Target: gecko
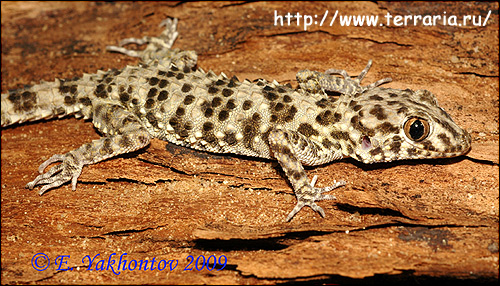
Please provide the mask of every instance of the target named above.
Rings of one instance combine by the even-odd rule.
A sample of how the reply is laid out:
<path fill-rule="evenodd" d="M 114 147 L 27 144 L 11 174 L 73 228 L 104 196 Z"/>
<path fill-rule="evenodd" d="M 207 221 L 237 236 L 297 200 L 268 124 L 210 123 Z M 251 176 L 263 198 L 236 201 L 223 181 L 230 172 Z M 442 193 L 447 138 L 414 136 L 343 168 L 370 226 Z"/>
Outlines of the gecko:
<path fill-rule="evenodd" d="M 393 89 L 380 86 L 392 80 L 385 78 L 365 86 L 361 82 L 372 65 L 372 60 L 357 77 L 351 78 L 345 70 L 330 69 L 323 72 L 304 70 L 297 72 L 298 87 L 261 79 L 254 81 L 241 81 L 235 76 L 230 78 L 223 73 L 206 72 L 197 65 L 197 52 L 171 48 L 177 37 L 177 18 L 168 18 L 161 23 L 165 28 L 159 37 L 128 38 L 121 41 L 118 46 L 107 46 L 108 51 L 121 53 L 141 59 L 138 65 L 83 75 L 79 78 L 46 82 L 10 91 L 1 95 L 1 123 L 3 127 L 25 122 L 73 115 L 91 120 L 103 137 L 63 154 L 55 154 L 39 166 L 39 175 L 25 186 L 29 189 L 40 187 L 39 195 L 68 182 L 76 191 L 77 181 L 84 166 L 144 148 L 155 138 L 197 150 L 215 153 L 226 153 L 277 160 L 293 189 L 297 203 L 285 220 L 290 221 L 304 206 L 308 206 L 325 218 L 324 210 L 315 202 L 336 199 L 334 195 L 326 193 L 346 184 L 344 180 L 335 181 L 329 186 L 316 188 L 317 175 L 309 180 L 303 165 L 316 166 L 349 157 L 367 164 L 400 160 L 455 157 L 466 154 L 471 148 L 471 138 L 467 131 L 458 126 L 438 104 L 434 95 L 428 90 Z M 147 46 L 142 50 L 124 48 L 131 43 Z M 58 163 L 46 171 L 47 166 Z"/>

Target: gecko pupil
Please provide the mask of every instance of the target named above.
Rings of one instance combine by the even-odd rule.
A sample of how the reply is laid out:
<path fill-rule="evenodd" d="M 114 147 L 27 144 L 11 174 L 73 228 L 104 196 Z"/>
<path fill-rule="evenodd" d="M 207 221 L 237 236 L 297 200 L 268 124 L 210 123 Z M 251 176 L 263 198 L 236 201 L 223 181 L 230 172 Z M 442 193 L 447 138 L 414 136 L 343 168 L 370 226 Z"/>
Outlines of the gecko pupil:
<path fill-rule="evenodd" d="M 419 120 L 415 120 L 411 125 L 410 128 L 409 133 L 412 139 L 414 140 L 418 140 L 422 138 L 424 134 L 425 128 L 424 124 Z"/>

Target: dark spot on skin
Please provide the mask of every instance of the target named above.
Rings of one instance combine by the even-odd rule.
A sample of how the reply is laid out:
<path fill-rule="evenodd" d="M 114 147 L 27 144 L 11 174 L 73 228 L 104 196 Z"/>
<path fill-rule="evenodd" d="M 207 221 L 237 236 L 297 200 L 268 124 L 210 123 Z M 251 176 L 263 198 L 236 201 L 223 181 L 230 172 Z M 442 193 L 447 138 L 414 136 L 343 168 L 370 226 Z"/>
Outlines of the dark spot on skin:
<path fill-rule="evenodd" d="M 213 130 L 214 126 L 215 125 L 211 122 L 205 122 L 202 127 L 204 129 L 202 130 L 207 132 Z"/>
<path fill-rule="evenodd" d="M 292 178 L 296 181 L 299 181 L 302 177 L 301 173 L 297 171 L 291 171 L 291 174 L 290 174 Z"/>
<path fill-rule="evenodd" d="M 148 93 L 147 96 L 148 97 L 152 97 L 156 96 L 157 92 L 157 89 L 155 88 L 151 88 Z"/>
<path fill-rule="evenodd" d="M 212 132 L 208 132 L 203 135 L 203 139 L 209 143 L 213 143 L 217 142 L 217 138 L 216 137 Z"/>
<path fill-rule="evenodd" d="M 149 80 L 149 84 L 152 86 L 154 86 L 158 84 L 159 80 L 159 79 L 155 77 L 151 77 Z"/>
<path fill-rule="evenodd" d="M 431 151 L 435 151 L 436 150 L 434 146 L 431 141 L 427 140 L 425 140 L 421 142 L 424 146 L 424 149 Z"/>
<path fill-rule="evenodd" d="M 215 85 L 220 86 L 225 84 L 225 82 L 224 81 L 219 79 L 219 81 L 218 79 L 215 83 Z"/>
<path fill-rule="evenodd" d="M 391 98 L 399 97 L 398 96 L 398 94 L 390 92 L 388 93 Z"/>
<path fill-rule="evenodd" d="M 208 89 L 208 93 L 210 94 L 214 94 L 218 92 L 218 89 L 216 87 L 210 86 Z"/>
<path fill-rule="evenodd" d="M 322 145 L 326 148 L 329 149 L 333 146 L 333 143 L 327 139 L 325 137 L 322 141 Z"/>
<path fill-rule="evenodd" d="M 185 109 L 181 107 L 178 107 L 176 111 L 176 115 L 180 117 L 184 116 L 185 112 Z"/>
<path fill-rule="evenodd" d="M 137 119 L 134 116 L 130 115 L 126 117 L 122 120 L 122 126 L 124 126 L 124 127 L 131 123 L 137 123 Z"/>
<path fill-rule="evenodd" d="M 276 93 L 270 92 L 266 92 L 265 94 L 264 92 L 264 97 L 270 101 L 274 101 L 274 100 L 278 99 L 278 95 L 274 94 Z"/>
<path fill-rule="evenodd" d="M 154 107 L 155 103 L 155 100 L 150 98 L 151 99 L 148 99 L 145 103 L 145 108 L 148 109 L 152 109 L 150 108 Z"/>
<path fill-rule="evenodd" d="M 112 154 L 113 152 L 113 148 L 112 150 L 111 144 L 112 142 L 110 138 L 105 138 L 102 146 L 101 153 L 102 154 Z"/>
<path fill-rule="evenodd" d="M 233 99 L 230 99 L 226 104 L 226 109 L 231 110 L 235 108 L 236 106 Z"/>
<path fill-rule="evenodd" d="M 307 123 L 303 123 L 301 124 L 300 124 L 298 129 L 296 130 L 300 133 L 306 136 L 306 137 L 315 136 L 319 135 L 319 132 L 312 127 L 313 126 Z"/>
<path fill-rule="evenodd" d="M 214 97 L 211 104 L 212 107 L 215 108 L 219 107 L 222 103 L 222 99 L 219 97 Z"/>
<path fill-rule="evenodd" d="M 286 103 L 288 103 L 292 102 L 292 98 L 290 96 L 286 95 L 283 97 L 283 101 Z"/>
<path fill-rule="evenodd" d="M 232 88 L 236 87 L 238 85 L 235 83 L 239 82 L 238 78 L 235 76 L 233 76 L 230 80 L 230 81 L 227 86 L 227 87 Z"/>
<path fill-rule="evenodd" d="M 175 77 L 176 75 L 177 74 L 171 71 L 168 71 L 166 75 L 168 77 Z"/>
<path fill-rule="evenodd" d="M 119 143 L 120 147 L 126 148 L 132 145 L 132 143 L 129 137 L 130 136 L 125 135 L 121 135 L 123 136 L 121 137 Z"/>
<path fill-rule="evenodd" d="M 351 145 L 347 145 L 347 149 L 346 147 L 347 151 L 347 153 L 352 155 L 353 153 L 354 155 L 354 151 Z"/>
<path fill-rule="evenodd" d="M 370 155 L 373 156 L 380 154 L 384 153 L 383 152 L 381 148 L 382 147 L 379 147 L 375 148 L 369 151 Z"/>
<path fill-rule="evenodd" d="M 156 117 L 154 116 L 152 112 L 148 112 L 146 115 L 146 119 L 150 122 L 152 126 L 157 127 L 158 127 L 158 121 Z"/>
<path fill-rule="evenodd" d="M 287 156 L 292 157 L 293 157 L 293 154 L 289 148 L 285 146 L 282 146 L 281 149 L 281 153 Z"/>
<path fill-rule="evenodd" d="M 265 91 L 274 91 L 274 87 L 273 89 L 271 86 L 267 86 L 267 85 L 262 89 Z"/>
<path fill-rule="evenodd" d="M 129 101 L 130 99 L 130 95 L 128 93 L 122 92 L 124 93 L 120 93 L 119 98 L 122 103 L 125 103 Z"/>
<path fill-rule="evenodd" d="M 358 116 L 356 115 L 352 117 L 350 121 L 353 128 L 370 137 L 374 136 L 375 135 L 375 131 L 364 126 L 360 121 Z"/>
<path fill-rule="evenodd" d="M 172 72 L 173 71 L 179 71 L 178 67 L 173 65 L 171 67 Z"/>
<path fill-rule="evenodd" d="M 330 124 L 333 120 L 333 115 L 331 111 L 330 110 L 326 110 L 317 115 L 316 120 L 316 122 L 323 126 L 326 126 Z"/>
<path fill-rule="evenodd" d="M 419 150 L 415 148 L 409 148 L 405 151 L 407 151 L 409 157 L 413 157 L 421 153 L 420 150 Z"/>
<path fill-rule="evenodd" d="M 190 121 L 186 122 L 184 125 L 184 129 L 188 130 L 192 130 L 194 127 L 193 123 Z"/>
<path fill-rule="evenodd" d="M 183 129 L 179 129 L 178 132 L 176 132 L 180 137 L 184 138 L 189 136 L 189 132 L 187 130 Z"/>
<path fill-rule="evenodd" d="M 226 133 L 223 139 L 223 141 L 224 141 L 230 145 L 230 146 L 233 145 L 237 144 L 237 142 L 236 138 L 235 133 Z"/>
<path fill-rule="evenodd" d="M 374 115 L 377 119 L 381 121 L 387 119 L 387 116 L 383 109 L 381 105 L 377 104 L 370 110 L 369 114 Z"/>
<path fill-rule="evenodd" d="M 357 112 L 358 111 L 363 107 L 360 105 L 355 105 L 355 107 L 354 105 L 352 109 Z"/>
<path fill-rule="evenodd" d="M 404 106 L 400 107 L 397 111 L 398 115 L 399 114 L 403 113 L 404 114 L 408 112 L 408 108 Z"/>
<path fill-rule="evenodd" d="M 229 115 L 229 112 L 226 110 L 222 110 L 222 112 L 221 110 L 218 116 L 219 121 L 226 121 L 224 120 L 228 119 Z"/>
<path fill-rule="evenodd" d="M 276 123 L 278 119 L 278 116 L 274 114 L 272 114 L 270 118 L 270 122 L 272 123 Z"/>
<path fill-rule="evenodd" d="M 15 92 L 9 94 L 8 98 L 14 105 L 15 110 L 18 111 L 29 111 L 35 107 L 36 105 L 36 97 L 35 93 L 27 91 L 22 92 L 24 93 L 19 94 Z"/>
<path fill-rule="evenodd" d="M 284 119 L 285 122 L 289 122 L 293 121 L 295 115 L 297 111 L 297 108 L 295 106 L 291 106 L 288 111 L 288 115 L 287 113 Z"/>
<path fill-rule="evenodd" d="M 193 86 L 190 84 L 186 83 L 182 86 L 181 91 L 185 93 L 190 92 Z"/>
<path fill-rule="evenodd" d="M 274 107 L 274 110 L 278 112 L 282 111 L 283 110 L 285 106 L 284 104 L 280 102 L 281 103 L 277 103 Z"/>
<path fill-rule="evenodd" d="M 180 123 L 178 118 L 176 117 L 172 117 L 169 121 L 169 123 L 174 129 L 178 127 Z"/>
<path fill-rule="evenodd" d="M 158 85 L 159 88 L 163 88 L 167 86 L 169 82 L 167 81 L 169 80 L 163 79 L 161 80 L 160 81 Z"/>
<path fill-rule="evenodd" d="M 334 143 L 333 141 L 333 147 L 337 150 L 341 150 L 341 148 L 342 148 L 340 143 L 335 141 Z"/>
<path fill-rule="evenodd" d="M 75 102 L 75 98 L 70 96 L 65 96 L 64 99 L 64 103 L 67 105 L 73 105 Z"/>
<path fill-rule="evenodd" d="M 184 104 L 187 105 L 189 105 L 193 103 L 195 99 L 196 98 L 192 95 L 187 95 L 184 100 Z"/>
<path fill-rule="evenodd" d="M 103 84 L 98 84 L 94 92 L 95 95 L 100 98 L 107 98 L 108 95 Z"/>
<path fill-rule="evenodd" d="M 160 92 L 157 98 L 159 101 L 163 101 L 167 99 L 168 99 L 168 91 L 164 90 Z"/>
<path fill-rule="evenodd" d="M 390 148 L 391 152 L 395 153 L 399 153 L 401 145 L 401 142 L 399 141 L 394 140 L 390 145 Z"/>
<path fill-rule="evenodd" d="M 369 97 L 370 100 L 377 101 L 382 101 L 383 99 L 384 98 L 378 95 L 373 95 Z"/>
<path fill-rule="evenodd" d="M 65 93 L 69 93 L 70 89 L 70 87 L 69 86 L 65 86 L 63 85 L 59 87 L 59 89 L 60 93 L 65 94 Z"/>
<path fill-rule="evenodd" d="M 224 97 L 228 97 L 230 96 L 234 93 L 233 90 L 225 88 L 222 90 L 222 94 Z"/>
<path fill-rule="evenodd" d="M 243 110 L 248 110 L 252 107 L 253 103 L 253 102 L 249 100 L 245 100 L 242 107 Z"/>
<path fill-rule="evenodd" d="M 176 77 L 179 81 L 180 80 L 184 78 L 184 73 L 178 73 Z"/>
<path fill-rule="evenodd" d="M 431 105 L 436 105 L 436 101 L 435 98 L 431 92 L 426 90 L 417 91 L 420 95 L 420 101 L 423 101 L 428 103 Z"/>
<path fill-rule="evenodd" d="M 83 104 L 84 106 L 88 106 L 92 105 L 92 103 L 90 99 L 86 97 L 81 97 L 83 98 L 79 98 L 79 102 Z"/>
<path fill-rule="evenodd" d="M 269 146 L 269 135 L 271 131 L 271 130 L 270 126 L 266 131 L 261 134 L 261 137 L 264 143 L 268 146 Z"/>
<path fill-rule="evenodd" d="M 334 140 L 335 141 L 351 141 L 353 144 L 352 140 L 349 135 L 348 132 L 342 131 L 334 131 L 330 133 L 330 135 Z"/>
<path fill-rule="evenodd" d="M 204 113 L 204 116 L 207 118 L 211 117 L 213 114 L 213 109 L 209 108 L 207 108 Z"/>
<path fill-rule="evenodd" d="M 325 99 L 322 99 L 320 100 L 315 103 L 318 107 L 322 108 L 326 108 L 326 107 L 328 103 L 329 102 Z"/>
<path fill-rule="evenodd" d="M 243 142 L 246 147 L 252 149 L 254 141 L 253 140 L 256 135 L 257 137 L 259 126 L 259 121 L 249 120 L 248 120 L 243 123 Z"/>
<path fill-rule="evenodd" d="M 442 141 L 444 145 L 449 146 L 451 145 L 451 143 L 450 139 L 446 134 L 442 133 L 437 136 L 441 141 Z"/>
<path fill-rule="evenodd" d="M 279 93 L 286 93 L 287 92 L 284 88 L 280 87 L 278 87 L 277 90 Z"/>
<path fill-rule="evenodd" d="M 376 127 L 376 129 L 380 131 L 384 134 L 392 134 L 399 133 L 399 129 L 398 127 L 394 125 L 389 122 L 385 122 Z"/>

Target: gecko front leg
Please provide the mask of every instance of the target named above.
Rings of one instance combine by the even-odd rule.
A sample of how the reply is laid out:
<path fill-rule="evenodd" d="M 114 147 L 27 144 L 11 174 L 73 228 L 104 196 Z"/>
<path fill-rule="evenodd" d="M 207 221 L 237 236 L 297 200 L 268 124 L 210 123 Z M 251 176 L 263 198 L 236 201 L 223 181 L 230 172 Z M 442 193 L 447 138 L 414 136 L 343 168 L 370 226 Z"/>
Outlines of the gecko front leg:
<path fill-rule="evenodd" d="M 315 201 L 336 199 L 333 195 L 328 195 L 322 194 L 346 184 L 345 181 L 334 182 L 334 185 L 321 188 L 314 187 L 316 180 L 316 175 L 310 182 L 302 164 L 312 165 L 316 165 L 343 158 L 339 151 L 336 152 L 331 150 L 321 149 L 320 145 L 307 138 L 301 134 L 293 131 L 278 129 L 273 129 L 270 133 L 269 138 L 270 148 L 274 156 L 278 161 L 283 169 L 293 188 L 298 201 L 297 204 L 287 217 L 288 222 L 305 206 L 309 206 L 323 217 L 325 216 L 323 209 L 315 203 Z"/>

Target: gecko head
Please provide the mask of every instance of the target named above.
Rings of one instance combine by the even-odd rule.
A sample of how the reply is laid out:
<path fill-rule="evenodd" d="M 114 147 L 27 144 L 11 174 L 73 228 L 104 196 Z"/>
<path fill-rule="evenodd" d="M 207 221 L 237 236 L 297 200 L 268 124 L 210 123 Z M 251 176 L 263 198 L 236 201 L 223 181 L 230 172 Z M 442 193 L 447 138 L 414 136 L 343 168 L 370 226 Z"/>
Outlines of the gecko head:
<path fill-rule="evenodd" d="M 352 107 L 350 121 L 353 131 L 353 157 L 365 163 L 386 162 L 397 160 L 453 157 L 465 154 L 470 150 L 471 138 L 467 131 L 459 127 L 445 111 L 437 105 L 437 101 L 432 93 L 426 90 L 403 90 L 379 88 L 373 88 L 353 98 L 348 106 Z"/>

